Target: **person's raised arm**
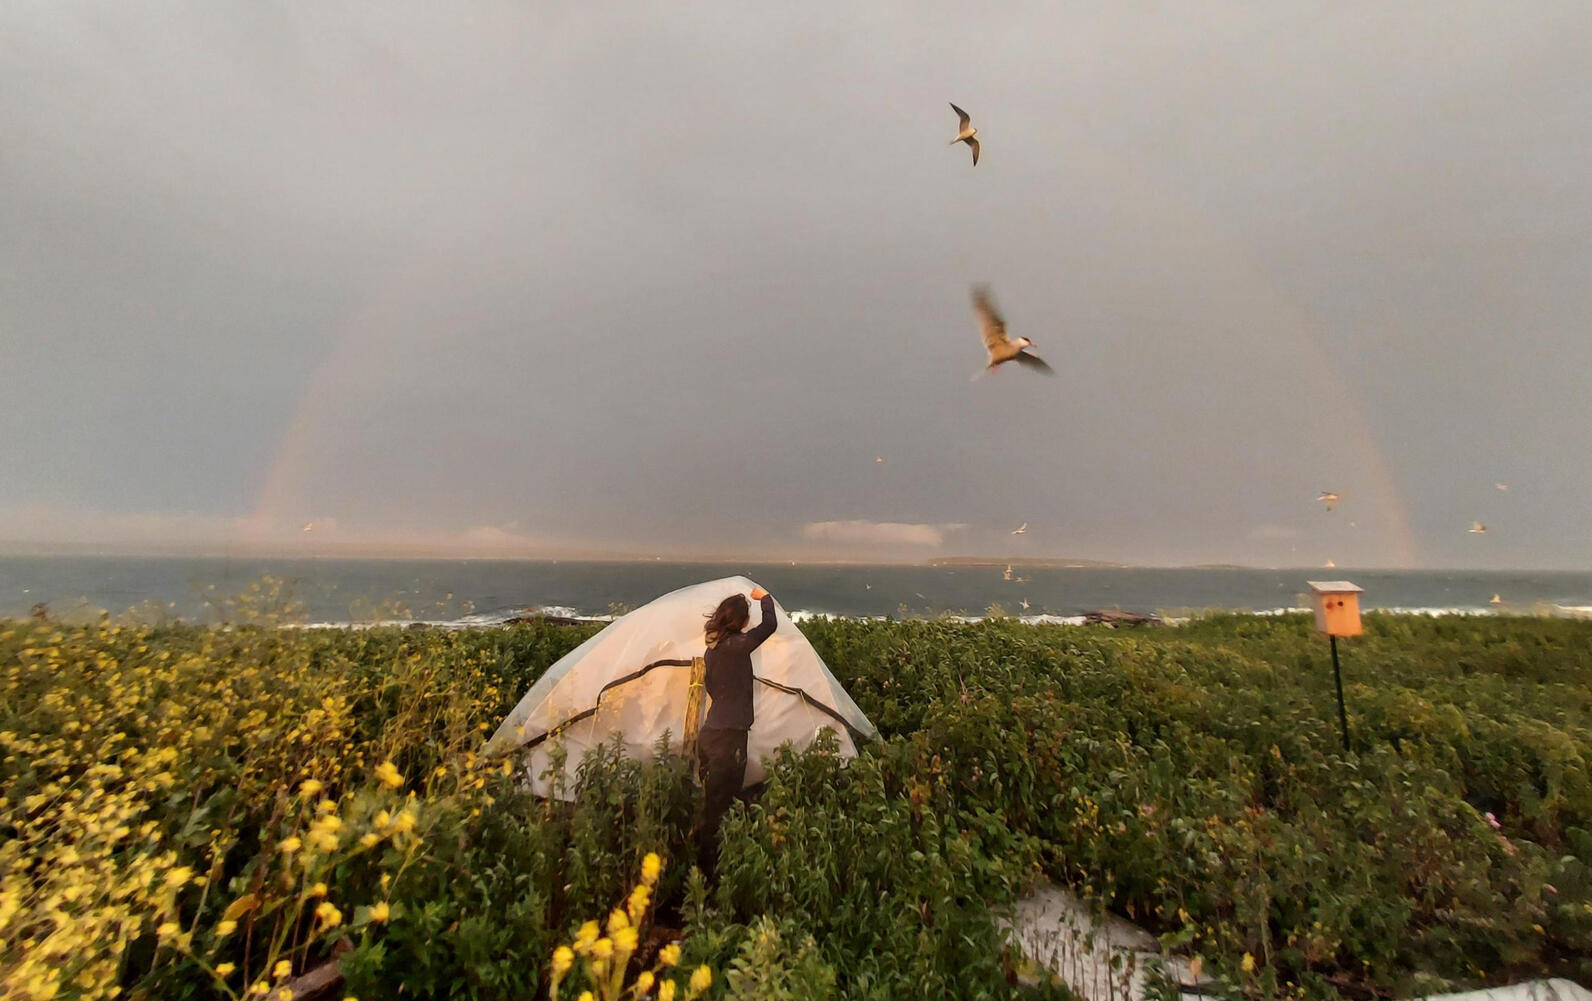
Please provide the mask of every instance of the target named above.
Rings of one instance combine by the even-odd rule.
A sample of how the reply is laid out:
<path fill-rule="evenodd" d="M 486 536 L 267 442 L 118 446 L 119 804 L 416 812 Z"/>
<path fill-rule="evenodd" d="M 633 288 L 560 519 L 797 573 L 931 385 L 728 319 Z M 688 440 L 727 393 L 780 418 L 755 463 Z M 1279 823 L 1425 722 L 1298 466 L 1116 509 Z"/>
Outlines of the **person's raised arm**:
<path fill-rule="evenodd" d="M 775 606 L 771 595 L 760 587 L 753 590 L 752 596 L 760 602 L 762 618 L 758 625 L 744 634 L 747 640 L 747 652 L 754 650 L 774 632 L 777 624 Z"/>

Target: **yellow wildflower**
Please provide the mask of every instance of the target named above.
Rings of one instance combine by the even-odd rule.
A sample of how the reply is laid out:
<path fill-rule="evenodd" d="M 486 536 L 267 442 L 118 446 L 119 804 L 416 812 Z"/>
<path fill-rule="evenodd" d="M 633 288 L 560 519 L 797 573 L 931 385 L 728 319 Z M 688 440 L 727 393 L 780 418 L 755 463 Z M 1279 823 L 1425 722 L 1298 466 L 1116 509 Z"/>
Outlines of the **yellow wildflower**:
<path fill-rule="evenodd" d="M 612 955 L 613 949 L 613 943 L 611 939 L 605 937 L 597 939 L 591 946 L 589 951 L 594 958 L 606 960 Z"/>
<path fill-rule="evenodd" d="M 290 987 L 284 986 L 277 991 L 276 995 L 279 1001 L 292 1001 L 294 994 Z"/>
<path fill-rule="evenodd" d="M 1255 967 L 1255 960 L 1252 954 L 1246 952 L 1243 957 L 1241 964 L 1242 970 L 1246 973 L 1250 973 L 1254 971 Z"/>
<path fill-rule="evenodd" d="M 176 935 L 180 932 L 180 926 L 175 922 L 168 921 L 160 925 L 157 929 L 157 935 L 162 938 L 167 938 Z"/>
<path fill-rule="evenodd" d="M 709 966 L 700 964 L 692 974 L 689 983 L 689 994 L 693 997 L 700 995 L 710 987 L 712 982 L 712 972 Z"/>
<path fill-rule="evenodd" d="M 375 825 L 379 828 L 385 829 L 391 824 L 391 817 L 388 811 L 383 809 L 376 814 L 374 820 Z"/>
<path fill-rule="evenodd" d="M 291 962 L 285 959 L 277 962 L 273 968 L 272 975 L 274 979 L 281 979 L 287 977 L 291 972 Z"/>
<path fill-rule="evenodd" d="M 644 994 L 650 991 L 655 981 L 655 975 L 650 971 L 644 971 L 637 978 L 635 985 L 638 994 Z"/>
<path fill-rule="evenodd" d="M 552 974 L 555 980 L 560 979 L 566 974 L 573 964 L 573 951 L 567 946 L 560 945 L 554 952 L 552 956 Z"/>
<path fill-rule="evenodd" d="M 379 923 L 387 921 L 390 915 L 390 909 L 387 902 L 381 901 L 371 907 L 370 912 L 370 920 Z"/>
<path fill-rule="evenodd" d="M 316 917 L 328 928 L 337 927 L 342 921 L 342 912 L 329 901 L 323 901 L 315 910 Z"/>
<path fill-rule="evenodd" d="M 236 920 L 223 920 L 217 925 L 216 932 L 217 936 L 224 937 L 231 935 L 236 928 L 237 924 Z"/>
<path fill-rule="evenodd" d="M 340 840 L 337 835 L 323 830 L 312 831 L 310 836 L 314 846 L 322 852 L 329 853 L 336 851 L 340 844 Z"/>
<path fill-rule="evenodd" d="M 335 812 L 337 808 L 337 804 L 334 800 L 328 799 L 323 799 L 318 802 L 316 809 L 317 814 L 326 814 Z"/>
<path fill-rule="evenodd" d="M 224 978 L 230 975 L 235 969 L 235 965 L 230 962 L 224 962 L 215 966 L 214 971 L 217 976 Z"/>
<path fill-rule="evenodd" d="M 368 849 L 379 843 L 380 839 L 378 835 L 374 833 L 367 833 L 360 838 L 361 846 Z"/>
<path fill-rule="evenodd" d="M 622 910 L 616 908 L 610 914 L 607 923 L 607 928 L 611 935 L 620 929 L 628 927 L 629 923 L 626 913 Z"/>
<path fill-rule="evenodd" d="M 578 931 L 573 946 L 575 952 L 583 954 L 590 950 L 591 946 L 597 939 L 600 933 L 599 925 L 594 921 L 586 921 Z"/>
<path fill-rule="evenodd" d="M 673 1001 L 676 991 L 676 984 L 670 980 L 665 980 L 659 985 L 657 997 L 657 1001 Z"/>
<path fill-rule="evenodd" d="M 270 988 L 269 984 L 264 981 L 258 981 L 250 986 L 249 993 L 263 995 L 269 992 Z"/>
<path fill-rule="evenodd" d="M 312 778 L 307 780 L 302 783 L 299 789 L 300 795 L 306 798 L 312 797 L 322 790 L 323 784 L 318 780 Z"/>
<path fill-rule="evenodd" d="M 376 767 L 375 772 L 376 777 L 385 785 L 391 788 L 398 788 L 403 785 L 404 779 L 390 760 L 386 760 Z"/>
<path fill-rule="evenodd" d="M 657 853 L 649 852 L 643 859 L 641 872 L 643 883 L 649 887 L 656 883 L 661 872 L 661 860 Z"/>
<path fill-rule="evenodd" d="M 679 961 L 681 953 L 681 949 L 678 943 L 672 943 L 661 948 L 658 954 L 658 958 L 660 963 L 665 966 L 670 967 L 677 965 Z"/>
<path fill-rule="evenodd" d="M 645 885 L 638 885 L 633 890 L 627 902 L 627 912 L 632 923 L 639 923 L 642 917 L 650 905 L 650 888 Z"/>
<path fill-rule="evenodd" d="M 636 949 L 638 938 L 637 929 L 631 925 L 617 930 L 613 935 L 614 947 L 622 955 L 627 955 Z"/>
<path fill-rule="evenodd" d="M 311 898 L 325 897 L 328 892 L 328 887 L 326 883 L 322 882 L 317 882 L 306 890 L 306 895 Z"/>
<path fill-rule="evenodd" d="M 416 819 L 413 813 L 408 810 L 400 811 L 393 824 L 395 830 L 399 833 L 405 833 L 413 829 L 416 823 Z"/>
<path fill-rule="evenodd" d="M 583 992 L 578 996 L 577 1001 L 594 1001 L 593 993 L 588 990 Z"/>
<path fill-rule="evenodd" d="M 191 868 L 185 866 L 169 870 L 164 879 L 165 885 L 169 888 L 176 889 L 186 884 L 194 874 Z"/>
<path fill-rule="evenodd" d="M 289 854 L 295 852 L 300 848 L 302 843 L 300 838 L 296 836 L 291 836 L 279 842 L 278 847 L 282 852 Z"/>
<path fill-rule="evenodd" d="M 333 813 L 328 813 L 318 817 L 311 826 L 317 829 L 335 833 L 341 829 L 343 825 L 341 819 Z M 335 803 L 333 807 L 335 810 Z"/>

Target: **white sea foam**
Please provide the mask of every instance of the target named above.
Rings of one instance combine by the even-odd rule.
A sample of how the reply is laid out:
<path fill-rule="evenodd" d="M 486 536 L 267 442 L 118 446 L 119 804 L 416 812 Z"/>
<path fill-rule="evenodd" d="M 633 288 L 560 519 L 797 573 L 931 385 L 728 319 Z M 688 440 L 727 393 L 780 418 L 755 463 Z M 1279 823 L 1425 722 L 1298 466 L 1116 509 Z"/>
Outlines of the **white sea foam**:
<path fill-rule="evenodd" d="M 314 629 L 365 629 L 387 627 L 426 627 L 451 630 L 501 627 L 510 622 L 543 616 L 554 619 L 572 620 L 585 624 L 606 624 L 616 618 L 610 614 L 584 614 L 569 606 L 543 606 L 529 609 L 510 609 L 472 614 L 452 619 L 395 619 L 368 621 L 326 621 L 298 624 L 293 628 Z M 1426 617 L 1468 616 L 1484 617 L 1505 614 L 1536 614 L 1572 618 L 1592 618 L 1592 605 L 1542 604 L 1528 610 L 1474 606 L 1415 607 L 1397 606 L 1370 608 L 1367 612 Z M 1068 615 L 1040 613 L 1012 616 L 1010 620 L 1033 626 L 1084 626 L 1088 618 L 1081 614 Z M 882 622 L 894 618 L 887 615 L 846 615 L 808 609 L 796 609 L 787 613 L 793 622 L 800 623 L 824 618 L 849 621 Z M 1237 610 L 1233 613 L 1267 617 L 1311 613 L 1311 608 L 1281 606 L 1267 609 Z M 972 624 L 984 622 L 987 615 L 946 614 L 922 616 L 938 621 Z M 1151 614 L 1162 625 L 1180 626 L 1200 618 L 1198 614 Z"/>

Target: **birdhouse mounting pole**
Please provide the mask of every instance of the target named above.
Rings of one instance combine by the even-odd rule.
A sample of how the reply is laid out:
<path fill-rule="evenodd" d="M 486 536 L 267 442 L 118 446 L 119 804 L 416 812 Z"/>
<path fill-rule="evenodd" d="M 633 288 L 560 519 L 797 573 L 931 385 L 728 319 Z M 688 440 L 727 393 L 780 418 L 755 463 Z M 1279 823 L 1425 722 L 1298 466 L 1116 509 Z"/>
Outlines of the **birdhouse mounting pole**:
<path fill-rule="evenodd" d="M 1336 687 L 1337 698 L 1343 747 L 1345 752 L 1349 752 L 1349 741 L 1347 727 L 1346 713 L 1337 644 L 1335 635 L 1330 635 L 1329 637 Z"/>

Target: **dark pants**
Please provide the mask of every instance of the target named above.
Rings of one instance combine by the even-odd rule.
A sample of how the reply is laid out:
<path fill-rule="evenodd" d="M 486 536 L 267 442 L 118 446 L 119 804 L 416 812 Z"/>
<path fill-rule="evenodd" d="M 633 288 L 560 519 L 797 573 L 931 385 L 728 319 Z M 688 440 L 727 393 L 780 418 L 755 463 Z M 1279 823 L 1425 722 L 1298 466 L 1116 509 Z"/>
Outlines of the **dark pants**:
<path fill-rule="evenodd" d="M 705 729 L 698 733 L 697 750 L 701 779 L 705 795 L 704 821 L 699 831 L 698 862 L 705 875 L 713 875 L 717 866 L 719 829 L 724 816 L 742 789 L 747 761 L 747 730 Z"/>

